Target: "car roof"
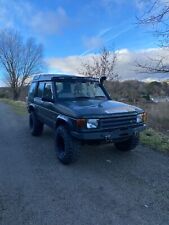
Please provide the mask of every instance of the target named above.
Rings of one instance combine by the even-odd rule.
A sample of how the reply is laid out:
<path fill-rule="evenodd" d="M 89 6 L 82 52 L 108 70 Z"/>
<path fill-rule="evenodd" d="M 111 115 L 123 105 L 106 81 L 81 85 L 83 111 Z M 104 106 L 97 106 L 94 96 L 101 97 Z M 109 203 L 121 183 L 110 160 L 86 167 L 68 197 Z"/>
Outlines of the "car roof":
<path fill-rule="evenodd" d="M 96 78 L 90 77 L 78 75 L 62 74 L 49 74 L 45 73 L 47 74 L 37 74 L 33 76 L 33 78 L 32 82 L 39 81 L 48 81 L 60 79 L 83 79 L 97 81 L 100 79 Z"/>

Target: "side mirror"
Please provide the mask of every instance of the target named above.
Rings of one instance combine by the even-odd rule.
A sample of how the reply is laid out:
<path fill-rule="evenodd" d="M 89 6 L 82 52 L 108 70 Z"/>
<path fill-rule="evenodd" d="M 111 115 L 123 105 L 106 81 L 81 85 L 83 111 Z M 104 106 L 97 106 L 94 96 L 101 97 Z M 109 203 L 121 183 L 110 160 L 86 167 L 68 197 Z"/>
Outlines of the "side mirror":
<path fill-rule="evenodd" d="M 102 85 L 107 78 L 106 76 L 102 76 L 100 79 L 100 82 Z"/>
<path fill-rule="evenodd" d="M 52 98 L 48 97 L 42 97 L 42 101 L 47 102 L 49 102 L 54 103 L 54 100 Z"/>

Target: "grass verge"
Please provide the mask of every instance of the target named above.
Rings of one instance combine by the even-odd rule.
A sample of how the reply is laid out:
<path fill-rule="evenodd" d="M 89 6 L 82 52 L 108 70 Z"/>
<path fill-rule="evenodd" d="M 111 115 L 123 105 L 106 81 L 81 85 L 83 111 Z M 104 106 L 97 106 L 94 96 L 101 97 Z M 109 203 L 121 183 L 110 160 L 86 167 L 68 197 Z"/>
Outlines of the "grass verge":
<path fill-rule="evenodd" d="M 26 105 L 25 102 L 21 101 L 14 101 L 10 99 L 2 98 L 1 97 L 0 102 L 3 102 L 12 106 L 13 110 L 18 114 L 21 115 L 25 115 L 27 111 L 26 109 Z"/>
<path fill-rule="evenodd" d="M 140 137 L 141 139 L 141 143 L 152 148 L 156 150 L 159 150 L 165 152 L 169 152 L 169 136 L 165 135 L 150 128 L 148 129 L 143 132 L 142 132 Z"/>

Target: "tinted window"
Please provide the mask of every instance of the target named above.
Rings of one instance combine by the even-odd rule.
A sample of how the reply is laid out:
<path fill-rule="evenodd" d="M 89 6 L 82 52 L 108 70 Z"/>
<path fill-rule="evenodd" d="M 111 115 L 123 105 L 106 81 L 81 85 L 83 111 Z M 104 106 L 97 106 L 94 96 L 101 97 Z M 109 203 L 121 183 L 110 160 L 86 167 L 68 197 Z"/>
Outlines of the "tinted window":
<path fill-rule="evenodd" d="M 35 82 L 31 84 L 29 91 L 29 97 L 32 97 L 33 98 L 35 94 L 36 88 L 36 83 Z"/>
<path fill-rule="evenodd" d="M 37 93 L 37 97 L 38 97 L 42 98 L 43 94 L 44 86 L 45 83 L 43 82 L 39 82 L 38 87 Z"/>
<path fill-rule="evenodd" d="M 52 86 L 51 82 L 48 82 L 45 84 L 43 97 L 50 98 L 48 99 L 53 99 Z"/>

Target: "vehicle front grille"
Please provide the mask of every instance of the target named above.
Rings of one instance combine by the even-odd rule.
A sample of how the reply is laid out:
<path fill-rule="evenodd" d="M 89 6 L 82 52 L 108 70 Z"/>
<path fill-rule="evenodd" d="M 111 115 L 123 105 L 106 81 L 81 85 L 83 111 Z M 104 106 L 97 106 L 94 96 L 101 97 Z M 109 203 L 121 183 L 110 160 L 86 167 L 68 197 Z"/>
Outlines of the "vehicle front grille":
<path fill-rule="evenodd" d="M 135 115 L 131 115 L 127 114 L 129 115 L 124 114 L 124 115 L 113 116 L 113 117 L 101 119 L 100 122 L 100 128 L 103 129 L 113 129 L 127 127 L 132 127 L 136 125 L 137 125 L 137 116 Z"/>

